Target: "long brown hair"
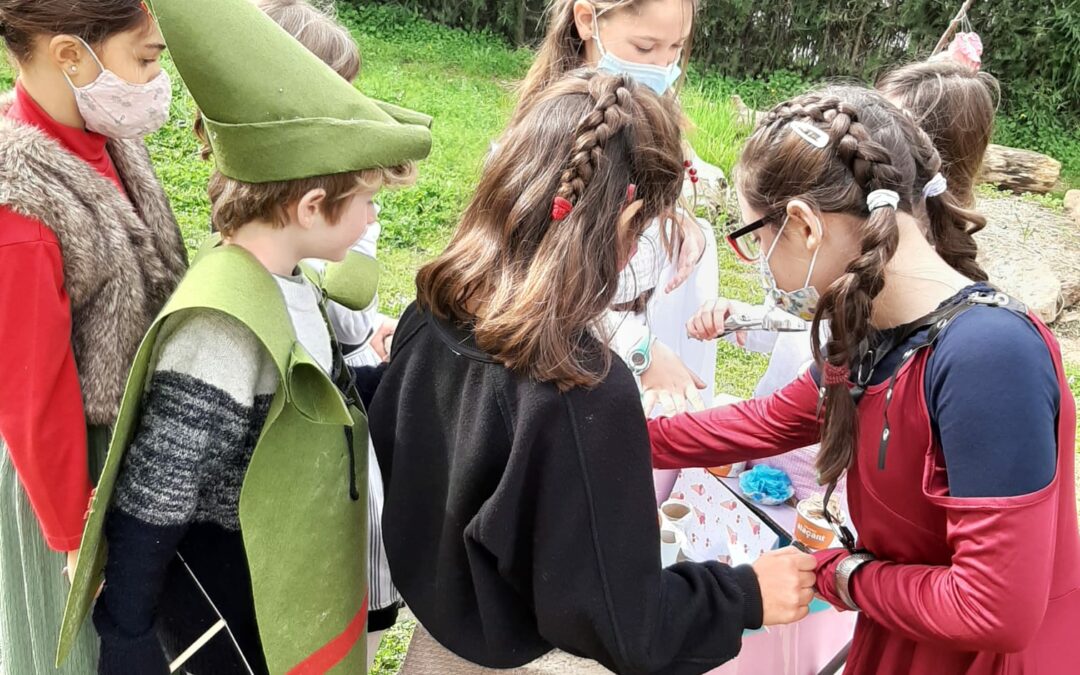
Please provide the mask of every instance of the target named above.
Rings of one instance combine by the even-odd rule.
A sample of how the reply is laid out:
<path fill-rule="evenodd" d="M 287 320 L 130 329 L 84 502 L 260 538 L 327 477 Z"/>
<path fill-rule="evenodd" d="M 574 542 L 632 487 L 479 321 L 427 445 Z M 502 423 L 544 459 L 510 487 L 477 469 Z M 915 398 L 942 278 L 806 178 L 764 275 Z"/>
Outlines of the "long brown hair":
<path fill-rule="evenodd" d="M 976 247 L 971 233 L 986 222 L 977 213 L 964 209 L 950 192 L 924 200 L 922 190 L 941 167 L 941 160 L 929 136 L 909 116 L 869 89 L 847 86 L 832 87 L 784 102 L 769 112 L 744 149 L 737 174 L 741 193 L 749 206 L 765 214 L 782 214 L 789 200 L 800 198 L 821 212 L 845 214 L 859 218 L 860 253 L 822 295 L 812 329 L 813 352 L 817 363 L 848 367 L 860 355 L 860 345 L 871 333 L 872 302 L 884 287 L 886 266 L 896 252 L 899 239 L 896 211 L 903 211 L 926 223 L 933 243 L 944 260 L 971 279 L 987 279 L 975 260 Z M 856 407 L 845 383 L 828 387 L 818 471 L 822 482 L 834 481 L 852 462 L 856 439 Z M 819 149 L 789 128 L 795 120 L 811 124 L 828 134 L 828 146 Z M 894 190 L 901 197 L 897 209 L 883 208 L 867 211 L 867 194 L 878 189 Z M 821 345 L 821 321 L 829 321 L 830 337 L 827 345 Z M 780 216 L 773 215 L 771 226 L 778 227 Z"/>
<path fill-rule="evenodd" d="M 33 41 L 36 36 L 69 34 L 81 38 L 90 45 L 97 45 L 113 35 L 127 31 L 149 22 L 149 16 L 141 0 L 81 0 L 77 2 L 70 0 L 0 0 L 0 34 L 3 38 L 8 52 L 19 62 L 27 62 L 33 51 Z"/>
<path fill-rule="evenodd" d="M 992 75 L 949 60 L 914 63 L 892 70 L 879 79 L 876 88 L 885 96 L 913 115 L 917 124 L 928 134 L 941 156 L 943 174 L 948 182 L 950 191 L 965 207 L 973 207 L 975 202 L 974 189 L 991 136 L 1000 93 L 999 83 Z"/>
<path fill-rule="evenodd" d="M 534 106 L 536 100 L 555 82 L 571 71 L 585 66 L 585 43 L 577 29 L 574 14 L 575 0 L 550 0 L 546 10 L 548 21 L 546 33 L 532 65 L 520 86 L 518 102 L 511 116 L 511 127 L 520 122 L 523 115 Z M 672 257 L 685 238 L 682 228 L 674 225 L 678 221 L 670 218 L 670 213 L 657 214 L 661 218 L 660 240 L 665 253 Z M 637 12 L 643 4 L 656 0 L 589 0 L 596 14 L 604 13 L 608 17 L 624 11 Z M 693 23 L 691 33 L 684 47 L 681 66 L 685 73 L 692 46 Z M 690 124 L 679 109 L 676 116 L 680 124 L 685 128 Z M 692 211 L 691 206 L 681 199 L 677 202 L 688 214 Z M 692 5 L 695 16 L 701 0 L 688 0 Z"/>
<path fill-rule="evenodd" d="M 551 0 L 546 10 L 548 21 L 547 30 L 536 57 L 520 87 L 518 104 L 512 119 L 516 122 L 524 110 L 531 109 L 535 99 L 553 83 L 571 71 L 585 66 L 585 44 L 577 30 L 574 15 L 575 0 Z M 636 11 L 642 4 L 655 0 L 590 0 L 596 14 L 603 12 L 607 16 L 624 11 Z M 684 48 L 682 67 L 684 71 L 690 55 L 693 30 Z M 690 0 L 696 13 L 700 0 Z"/>
<path fill-rule="evenodd" d="M 511 369 L 540 381 L 553 382 L 562 390 L 594 386 L 606 377 L 612 359 L 604 345 L 601 318 L 616 293 L 620 267 L 650 219 L 674 206 L 683 178 L 680 129 L 675 104 L 624 77 L 578 70 L 551 86 L 506 134 L 485 167 L 477 189 L 445 253 L 421 269 L 417 278 L 418 303 L 438 317 L 473 328 L 478 346 Z M 627 201 L 630 184 L 643 205 L 621 233 L 617 225 Z M 556 195 L 574 205 L 566 219 L 554 221 L 551 208 Z"/>

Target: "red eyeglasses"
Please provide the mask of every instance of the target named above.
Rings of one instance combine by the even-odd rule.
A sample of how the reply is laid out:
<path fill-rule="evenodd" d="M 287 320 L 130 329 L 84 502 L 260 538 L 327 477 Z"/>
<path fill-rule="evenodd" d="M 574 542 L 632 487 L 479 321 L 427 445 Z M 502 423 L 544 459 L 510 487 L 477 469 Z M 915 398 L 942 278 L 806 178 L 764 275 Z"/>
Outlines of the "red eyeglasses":
<path fill-rule="evenodd" d="M 746 263 L 755 263 L 760 257 L 761 253 L 760 238 L 753 233 L 765 226 L 771 220 L 771 213 L 747 225 L 741 227 L 729 233 L 725 238 L 737 256 Z"/>

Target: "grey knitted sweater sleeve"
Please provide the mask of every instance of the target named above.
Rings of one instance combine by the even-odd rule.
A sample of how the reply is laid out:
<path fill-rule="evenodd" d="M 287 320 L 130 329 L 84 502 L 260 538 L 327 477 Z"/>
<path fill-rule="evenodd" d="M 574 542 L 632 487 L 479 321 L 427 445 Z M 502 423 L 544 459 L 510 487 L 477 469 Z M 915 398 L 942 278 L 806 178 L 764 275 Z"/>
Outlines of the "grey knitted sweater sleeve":
<path fill-rule="evenodd" d="M 134 440 L 127 452 L 117 486 L 115 507 L 129 515 L 154 525 L 176 525 L 197 521 L 212 522 L 232 530 L 239 529 L 238 512 L 239 492 L 246 469 L 276 388 L 278 377 L 274 365 L 253 334 L 235 319 L 209 311 L 178 317 L 174 325 L 166 324 Z"/>

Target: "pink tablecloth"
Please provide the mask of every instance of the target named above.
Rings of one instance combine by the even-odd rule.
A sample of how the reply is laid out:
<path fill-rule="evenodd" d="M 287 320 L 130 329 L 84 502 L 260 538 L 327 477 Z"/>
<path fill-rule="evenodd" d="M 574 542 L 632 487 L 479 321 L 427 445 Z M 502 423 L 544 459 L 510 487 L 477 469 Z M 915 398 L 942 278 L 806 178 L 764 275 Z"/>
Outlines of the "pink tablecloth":
<path fill-rule="evenodd" d="M 838 612 L 832 608 L 812 614 L 797 624 L 773 627 L 766 632 L 760 632 L 745 636 L 741 653 L 737 658 L 710 672 L 710 675 L 816 675 L 851 639 L 857 614 L 850 612 Z"/>
<path fill-rule="evenodd" d="M 795 509 L 788 505 L 760 507 L 757 514 L 735 496 L 740 493 L 736 478 L 718 479 L 702 469 L 682 470 L 671 491 L 671 498 L 685 501 L 692 509 L 695 517 L 686 525 L 687 542 L 686 555 L 693 560 L 715 560 L 734 565 L 751 563 L 764 552 L 777 546 L 781 537 L 761 516 L 765 516 L 789 537 L 795 523 Z M 767 631 L 747 632 L 739 657 L 710 673 L 714 675 L 816 675 L 852 638 L 856 614 L 849 612 L 841 613 L 818 599 L 811 606 L 811 615 L 795 625 L 771 627 Z"/>

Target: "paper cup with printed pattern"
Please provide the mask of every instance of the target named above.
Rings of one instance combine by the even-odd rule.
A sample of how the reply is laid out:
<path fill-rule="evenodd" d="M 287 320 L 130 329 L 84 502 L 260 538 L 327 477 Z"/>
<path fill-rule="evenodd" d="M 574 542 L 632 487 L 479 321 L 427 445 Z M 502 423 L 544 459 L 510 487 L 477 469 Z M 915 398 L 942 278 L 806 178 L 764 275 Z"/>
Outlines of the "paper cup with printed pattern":
<path fill-rule="evenodd" d="M 709 468 L 705 469 L 711 474 L 718 477 L 737 477 L 746 469 L 746 462 L 739 462 L 737 463 Z"/>
<path fill-rule="evenodd" d="M 811 550 L 816 551 L 824 550 L 832 547 L 838 543 L 835 533 L 824 515 L 823 497 L 819 494 L 800 501 L 797 506 L 797 516 L 795 524 L 794 539 Z M 838 524 L 843 524 L 844 520 L 837 497 L 833 496 L 830 500 L 830 513 Z"/>

